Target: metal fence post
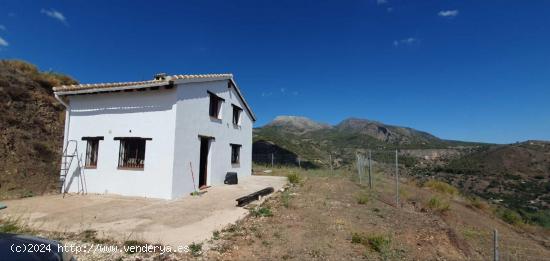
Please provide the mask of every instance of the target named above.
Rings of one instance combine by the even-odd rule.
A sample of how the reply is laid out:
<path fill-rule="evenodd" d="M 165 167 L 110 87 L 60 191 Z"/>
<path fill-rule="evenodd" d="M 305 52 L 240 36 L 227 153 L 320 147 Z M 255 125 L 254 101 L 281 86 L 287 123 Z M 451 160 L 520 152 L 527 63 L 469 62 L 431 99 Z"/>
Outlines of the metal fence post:
<path fill-rule="evenodd" d="M 332 157 L 331 153 L 329 153 L 329 157 L 330 165 L 331 174 L 333 174 L 333 168 L 332 161 Z"/>
<path fill-rule="evenodd" d="M 493 238 L 494 257 L 494 261 L 499 261 L 499 255 L 498 238 L 498 233 L 497 229 L 494 229 Z"/>
<path fill-rule="evenodd" d="M 399 207 L 399 180 L 398 163 L 398 150 L 395 150 L 395 168 L 396 186 L 396 206 Z"/>
<path fill-rule="evenodd" d="M 369 184 L 369 188 L 372 189 L 372 185 L 371 170 L 371 151 L 369 148 L 368 161 L 368 174 Z"/>
<path fill-rule="evenodd" d="M 360 157 L 359 153 L 356 153 L 356 162 L 357 170 L 359 181 L 360 185 L 361 183 L 361 174 L 360 172 L 361 168 Z"/>
<path fill-rule="evenodd" d="M 274 166 L 274 153 L 271 153 L 271 165 L 273 169 Z"/>
<path fill-rule="evenodd" d="M 298 158 L 298 163 L 300 169 L 301 167 L 301 160 L 299 156 Z"/>

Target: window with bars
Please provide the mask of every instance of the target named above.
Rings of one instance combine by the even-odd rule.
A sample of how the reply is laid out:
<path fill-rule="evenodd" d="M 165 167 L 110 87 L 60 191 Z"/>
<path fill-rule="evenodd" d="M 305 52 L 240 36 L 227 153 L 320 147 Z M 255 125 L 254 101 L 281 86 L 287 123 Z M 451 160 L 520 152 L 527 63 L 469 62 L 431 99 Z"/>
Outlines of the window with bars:
<path fill-rule="evenodd" d="M 85 137 L 81 138 L 87 142 L 86 150 L 85 163 L 85 168 L 97 168 L 98 154 L 99 141 L 103 139 L 103 137 Z"/>
<path fill-rule="evenodd" d="M 240 125 L 240 120 L 241 112 L 243 111 L 242 108 L 239 107 L 233 104 L 232 103 L 233 111 L 233 124 L 236 125 Z"/>
<path fill-rule="evenodd" d="M 146 144 L 146 140 L 151 140 L 146 138 L 136 138 L 133 137 L 129 138 L 114 138 L 120 140 L 119 155 L 118 168 L 123 169 L 144 169 L 145 154 Z"/>
<path fill-rule="evenodd" d="M 231 148 L 231 163 L 234 164 L 239 164 L 240 162 L 240 153 L 241 145 L 237 144 L 230 144 Z"/>
<path fill-rule="evenodd" d="M 212 117 L 219 119 L 221 119 L 221 106 L 222 104 L 225 100 L 224 99 L 209 91 L 208 92 L 210 98 L 209 115 Z"/>

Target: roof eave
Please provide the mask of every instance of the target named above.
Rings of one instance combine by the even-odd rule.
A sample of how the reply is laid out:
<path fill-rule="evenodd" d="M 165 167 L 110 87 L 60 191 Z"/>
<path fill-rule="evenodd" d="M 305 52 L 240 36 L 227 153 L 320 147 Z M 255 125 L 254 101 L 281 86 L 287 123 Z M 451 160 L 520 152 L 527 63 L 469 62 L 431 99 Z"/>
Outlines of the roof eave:
<path fill-rule="evenodd" d="M 117 87 L 98 88 L 94 88 L 79 90 L 70 90 L 64 91 L 61 89 L 53 92 L 56 94 L 59 95 L 71 95 L 86 94 L 103 92 L 124 91 L 124 90 L 137 89 L 155 87 L 166 86 L 164 85 L 168 85 L 171 83 L 168 81 L 160 81 L 158 82 L 145 84 L 133 85 Z"/>

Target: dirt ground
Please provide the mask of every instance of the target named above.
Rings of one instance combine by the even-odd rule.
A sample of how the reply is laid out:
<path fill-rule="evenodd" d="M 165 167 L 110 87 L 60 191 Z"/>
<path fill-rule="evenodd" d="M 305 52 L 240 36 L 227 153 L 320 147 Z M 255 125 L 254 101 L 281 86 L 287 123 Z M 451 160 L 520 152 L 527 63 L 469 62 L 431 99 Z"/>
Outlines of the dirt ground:
<path fill-rule="evenodd" d="M 375 189 L 371 191 L 345 175 L 321 175 L 302 172 L 302 183 L 275 197 L 271 198 L 262 206 L 270 209 L 272 215 L 262 216 L 250 216 L 236 225 L 227 228 L 211 240 L 211 250 L 205 253 L 204 258 L 210 260 L 492 260 L 492 231 L 497 228 L 500 238 L 501 260 L 547 260 L 550 255 L 550 239 L 548 231 L 511 226 L 492 216 L 489 210 L 473 208 L 460 197 L 449 197 L 450 209 L 441 214 L 426 207 L 428 200 L 435 195 L 446 198 L 433 191 L 410 184 L 401 184 L 400 192 L 402 205 L 396 209 L 394 202 L 394 183 L 382 177 L 377 177 Z M 361 195 L 367 195 L 367 202 L 358 203 Z"/>
<path fill-rule="evenodd" d="M 507 224 L 494 215 L 489 204 L 474 204 L 461 195 L 449 195 L 416 184 L 404 176 L 400 185 L 400 205 L 395 207 L 395 184 L 390 176 L 375 176 L 373 189 L 358 184 L 349 171 L 307 171 L 292 169 L 275 169 L 269 175 L 297 174 L 300 182 L 287 186 L 285 192 L 277 192 L 259 205 L 253 204 L 246 209 L 240 209 L 244 218 L 233 224 L 215 226 L 215 230 L 200 235 L 202 239 L 194 252 L 182 254 L 132 254 L 86 253 L 78 255 L 79 260 L 316 260 L 493 260 L 493 229 L 498 230 L 501 260 L 550 260 L 550 231 L 539 227 Z M 126 217 L 133 215 L 137 218 L 124 220 L 119 224 L 138 230 L 152 231 L 162 229 L 163 233 L 156 232 L 155 236 L 180 239 L 190 237 L 185 231 L 173 226 L 182 220 L 192 220 L 193 216 L 181 218 L 183 203 L 173 202 L 152 201 L 137 208 L 134 199 L 118 200 L 115 209 L 95 213 L 96 224 L 115 226 L 115 212 Z M 78 235 L 59 237 L 66 244 L 80 244 L 87 245 L 102 241 L 84 231 Z M 110 201 L 108 196 L 96 203 L 84 203 L 74 209 L 80 209 L 89 216 L 90 208 L 105 206 L 100 201 Z M 445 210 L 438 210 L 429 206 L 434 196 L 449 204 Z M 40 220 L 40 210 L 46 207 L 33 204 L 35 220 Z M 121 246 L 121 242 L 105 241 L 105 243 Z M 216 220 L 228 217 L 214 213 Z M 280 180 L 281 178 L 265 176 L 260 178 Z M 223 204 L 211 198 L 209 204 Z M 204 197 L 195 200 L 206 200 L 210 190 Z M 193 236 L 194 242 L 198 242 L 198 236 Z M 63 218 L 58 222 L 65 223 L 67 219 Z M 99 233 L 103 227 L 97 227 Z"/>
<path fill-rule="evenodd" d="M 221 229 L 229 224 L 234 223 L 248 214 L 248 210 L 236 206 L 235 199 L 270 186 L 277 190 L 284 186 L 286 182 L 286 177 L 256 176 L 240 179 L 238 185 L 223 185 L 210 187 L 207 193 L 200 196 L 188 196 L 181 199 L 169 201 L 165 200 L 139 198 L 110 195 L 66 195 L 64 199 L 59 195 L 41 196 L 15 200 L 4 201 L 8 208 L 0 212 L 2 219 L 16 219 L 36 230 L 63 232 L 74 232 L 78 233 L 87 230 L 98 231 L 97 237 L 118 240 L 136 240 L 175 246 L 185 245 L 202 241 L 211 237 L 212 231 Z"/>

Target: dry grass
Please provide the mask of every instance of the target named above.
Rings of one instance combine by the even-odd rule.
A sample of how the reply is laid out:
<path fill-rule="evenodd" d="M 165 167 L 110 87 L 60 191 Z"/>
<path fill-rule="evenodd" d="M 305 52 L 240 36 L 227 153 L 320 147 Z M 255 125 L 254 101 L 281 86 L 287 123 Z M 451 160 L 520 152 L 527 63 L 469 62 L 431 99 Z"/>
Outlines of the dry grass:
<path fill-rule="evenodd" d="M 428 181 L 424 184 L 424 187 L 427 187 L 432 189 L 438 192 L 449 195 L 454 196 L 459 194 L 459 190 L 453 186 L 445 182 L 433 179 Z"/>

